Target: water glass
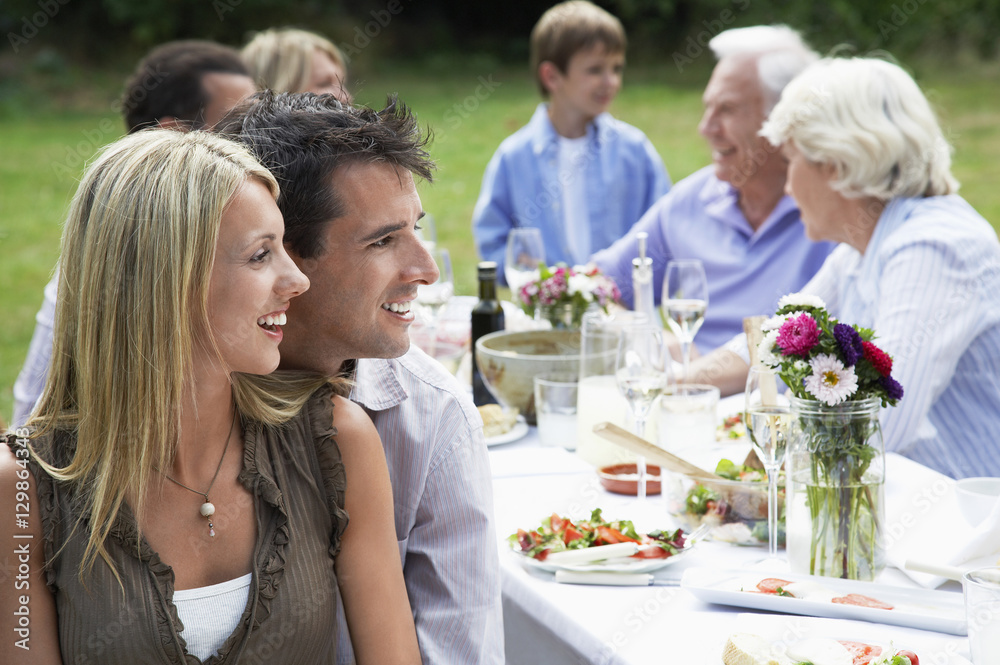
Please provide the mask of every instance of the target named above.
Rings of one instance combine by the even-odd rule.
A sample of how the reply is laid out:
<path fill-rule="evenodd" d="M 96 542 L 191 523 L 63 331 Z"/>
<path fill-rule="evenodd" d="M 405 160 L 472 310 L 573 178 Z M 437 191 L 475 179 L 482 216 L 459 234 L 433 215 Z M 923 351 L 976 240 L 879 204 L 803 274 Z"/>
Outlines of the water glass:
<path fill-rule="evenodd" d="M 713 444 L 716 439 L 717 413 L 720 391 L 717 387 L 705 384 L 674 384 L 667 387 L 663 392 L 660 399 L 658 434 L 658 443 L 661 448 L 682 456 L 681 451 L 688 448 L 704 448 Z"/>
<path fill-rule="evenodd" d="M 970 649 L 973 663 L 977 665 L 1000 665 L 1000 567 L 988 567 L 969 571 L 963 575 L 963 584 Z"/>
<path fill-rule="evenodd" d="M 539 435 L 543 446 L 562 447 L 571 451 L 576 449 L 577 422 L 578 378 L 576 373 L 553 373 L 534 376 L 535 408 Z"/>

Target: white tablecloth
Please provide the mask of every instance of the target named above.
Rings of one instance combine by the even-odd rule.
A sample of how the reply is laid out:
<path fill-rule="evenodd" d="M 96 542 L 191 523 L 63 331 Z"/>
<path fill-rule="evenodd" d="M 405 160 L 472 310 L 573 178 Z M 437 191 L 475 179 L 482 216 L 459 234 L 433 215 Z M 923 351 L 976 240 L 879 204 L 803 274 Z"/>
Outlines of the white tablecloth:
<path fill-rule="evenodd" d="M 505 539 L 519 528 L 532 529 L 553 512 L 574 518 L 585 517 L 594 507 L 601 507 L 607 517 L 634 518 L 640 530 L 674 527 L 659 497 L 651 497 L 646 521 L 657 521 L 662 513 L 662 524 L 642 524 L 634 498 L 607 493 L 600 485 L 593 468 L 569 451 L 539 447 L 535 428 L 521 441 L 490 449 L 494 475 L 494 496 L 502 575 L 507 662 L 520 664 L 641 664 L 658 663 L 706 665 L 721 663 L 721 650 L 727 636 L 739 630 L 779 636 L 820 636 L 824 631 L 865 640 L 893 641 L 898 648 L 912 648 L 924 663 L 964 663 L 968 655 L 967 638 L 877 624 L 772 614 L 743 614 L 739 609 L 704 603 L 680 587 L 611 587 L 556 584 L 552 574 L 526 570 Z M 913 495 L 919 487 L 942 487 L 941 476 L 904 458 L 887 455 L 887 523 L 902 525 L 902 512 L 914 512 Z M 655 573 L 658 578 L 679 580 L 685 569 L 693 566 L 732 569 L 750 566 L 765 556 L 767 549 L 703 542 L 689 555 Z M 897 569 L 888 568 L 877 581 L 916 588 L 916 583 Z M 914 533 L 918 526 L 911 519 L 897 541 Z M 961 593 L 961 586 L 950 582 L 942 588 Z"/>

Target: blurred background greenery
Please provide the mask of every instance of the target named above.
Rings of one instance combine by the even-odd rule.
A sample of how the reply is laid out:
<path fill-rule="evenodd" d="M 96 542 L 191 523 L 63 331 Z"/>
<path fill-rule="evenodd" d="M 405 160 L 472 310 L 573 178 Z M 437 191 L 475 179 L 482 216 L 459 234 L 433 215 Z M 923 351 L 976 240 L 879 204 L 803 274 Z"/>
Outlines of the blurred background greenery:
<path fill-rule="evenodd" d="M 179 38 L 207 38 L 240 47 L 254 30 L 290 24 L 326 34 L 350 57 L 350 86 L 360 103 L 379 106 L 387 93 L 398 93 L 435 135 L 431 150 L 439 166 L 434 183 L 418 187 L 426 210 L 436 217 L 439 243 L 453 251 L 458 293 L 474 294 L 476 257 L 469 223 L 485 165 L 501 140 L 527 122 L 539 100 L 527 64 L 527 35 L 540 14 L 554 2 L 515 0 L 504 2 L 377 0 L 354 2 L 251 0 L 5 0 L 0 6 L 0 211 L 0 307 L 6 322 L 0 329 L 0 416 L 10 420 L 13 383 L 27 350 L 44 287 L 56 261 L 63 216 L 87 160 L 125 131 L 116 105 L 123 81 L 143 54 L 158 43 Z M 956 150 L 955 171 L 967 199 L 996 226 L 1000 221 L 1000 192 L 995 185 L 1000 144 L 1000 63 L 997 59 L 1000 29 L 1000 0 L 833 0 L 824 4 L 803 0 L 600 0 L 600 4 L 623 19 L 630 39 L 625 85 L 611 113 L 648 133 L 675 182 L 708 162 L 708 152 L 697 133 L 701 93 L 713 63 L 704 43 L 725 28 L 780 21 L 799 29 L 819 51 L 846 50 L 862 54 L 886 50 L 914 74 L 929 95 Z"/>

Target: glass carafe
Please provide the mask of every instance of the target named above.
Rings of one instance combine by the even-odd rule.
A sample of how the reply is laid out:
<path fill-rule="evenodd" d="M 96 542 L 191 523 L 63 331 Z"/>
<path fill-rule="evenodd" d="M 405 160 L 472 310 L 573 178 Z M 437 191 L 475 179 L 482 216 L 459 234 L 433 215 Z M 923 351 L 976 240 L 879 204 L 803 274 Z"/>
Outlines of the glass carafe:
<path fill-rule="evenodd" d="M 621 328 L 634 321 L 637 313 L 625 310 L 618 310 L 609 315 L 597 309 L 585 314 L 582 321 L 581 341 L 580 381 L 578 386 L 577 431 L 577 452 L 583 459 L 599 468 L 615 464 L 634 463 L 637 457 L 629 451 L 594 434 L 593 425 L 607 421 L 631 431 L 633 426 L 627 402 L 618 389 L 615 376 L 615 363 Z M 656 414 L 659 410 L 655 407 L 647 422 L 645 439 L 655 441 L 659 420 Z"/>

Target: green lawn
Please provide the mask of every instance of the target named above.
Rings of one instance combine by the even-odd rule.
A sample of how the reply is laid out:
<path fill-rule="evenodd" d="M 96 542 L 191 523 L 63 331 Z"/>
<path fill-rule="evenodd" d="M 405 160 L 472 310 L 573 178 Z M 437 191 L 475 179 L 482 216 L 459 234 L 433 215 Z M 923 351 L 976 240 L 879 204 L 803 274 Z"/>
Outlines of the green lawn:
<path fill-rule="evenodd" d="M 42 293 L 56 260 L 62 219 L 84 164 L 100 147 L 121 135 L 120 119 L 110 110 L 110 101 L 118 91 L 106 83 L 107 93 L 67 94 L 47 107 L 63 106 L 63 110 L 21 111 L 0 118 L 0 309 L 7 317 L 0 336 L 0 414 L 8 420 L 12 409 L 12 386 L 28 347 Z M 466 62 L 458 71 L 439 65 L 367 71 L 355 84 L 359 102 L 380 105 L 386 91 L 395 91 L 419 113 L 422 123 L 434 129 L 435 137 L 431 150 L 439 166 L 434 183 L 419 186 L 424 208 L 436 217 L 439 243 L 452 250 L 458 293 L 474 294 L 476 259 L 470 221 L 484 167 L 501 140 L 529 120 L 538 98 L 525 68 L 499 68 L 487 62 Z M 981 66 L 946 72 L 932 72 L 918 77 L 938 108 L 948 136 L 956 147 L 954 172 L 963 184 L 962 194 L 996 227 L 1000 222 L 1000 192 L 993 181 L 1000 148 L 1000 91 L 995 84 L 997 66 Z M 675 182 L 707 163 L 708 153 L 696 130 L 704 74 L 687 81 L 668 80 L 667 73 L 649 69 L 627 74 L 625 89 L 611 110 L 616 116 L 643 129 L 655 144 Z"/>

